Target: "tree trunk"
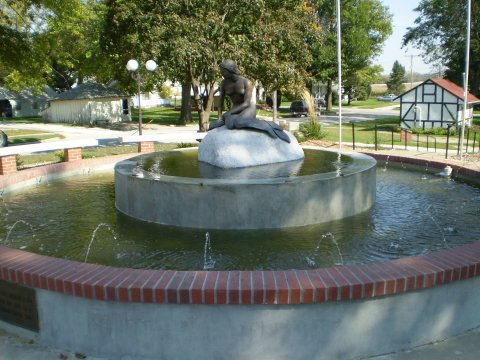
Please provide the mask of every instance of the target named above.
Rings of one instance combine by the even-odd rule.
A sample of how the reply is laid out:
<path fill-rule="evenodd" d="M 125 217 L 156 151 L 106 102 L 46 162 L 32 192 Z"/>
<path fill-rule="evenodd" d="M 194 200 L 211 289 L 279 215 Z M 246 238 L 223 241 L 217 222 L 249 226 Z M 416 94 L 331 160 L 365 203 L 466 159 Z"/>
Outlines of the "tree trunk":
<path fill-rule="evenodd" d="M 473 73 L 472 80 L 470 87 L 471 90 L 470 90 L 475 96 L 479 97 L 480 95 L 480 66 L 476 67 L 475 67 L 472 72 Z"/>
<path fill-rule="evenodd" d="M 332 111 L 332 101 L 333 96 L 332 91 L 332 81 L 333 80 L 329 79 L 327 81 L 327 88 L 325 98 L 326 96 L 326 111 Z"/>
<path fill-rule="evenodd" d="M 277 98 L 277 90 L 274 90 L 272 95 L 272 99 L 273 107 L 272 105 L 273 111 L 273 121 L 276 122 L 277 120 L 278 115 Z"/>
<path fill-rule="evenodd" d="M 199 117 L 199 131 L 204 132 L 208 131 L 210 114 L 214 100 L 213 85 L 210 86 L 208 90 L 207 101 L 204 103 L 202 95 L 200 93 L 200 86 L 199 82 L 194 80 L 193 85 L 194 100 L 197 110 Z"/>
<path fill-rule="evenodd" d="M 192 116 L 192 102 L 190 93 L 191 89 L 191 83 L 188 81 L 184 83 L 182 83 L 182 91 L 181 110 L 179 119 L 178 124 L 180 125 L 184 125 L 193 121 Z"/>

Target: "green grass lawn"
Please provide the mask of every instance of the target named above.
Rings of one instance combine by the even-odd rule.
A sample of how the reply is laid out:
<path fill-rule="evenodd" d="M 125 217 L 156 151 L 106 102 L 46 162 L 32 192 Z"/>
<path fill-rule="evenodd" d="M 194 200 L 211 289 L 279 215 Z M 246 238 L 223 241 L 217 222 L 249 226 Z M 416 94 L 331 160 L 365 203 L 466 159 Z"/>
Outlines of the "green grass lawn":
<path fill-rule="evenodd" d="M 33 154 L 17 155 L 17 163 L 19 164 L 19 168 L 24 168 L 59 162 L 63 161 L 63 150 L 57 150 L 48 152 Z M 137 153 L 138 149 L 137 144 L 129 144 L 129 145 L 101 147 L 84 148 L 82 152 L 82 159 L 92 158 L 103 157 L 123 154 L 132 153 Z M 155 151 L 170 150 L 184 146 L 184 144 L 155 144 Z"/>
<path fill-rule="evenodd" d="M 355 142 L 357 143 L 374 144 L 375 140 L 375 124 L 377 127 L 377 136 L 381 136 L 383 138 L 388 135 L 391 142 L 391 134 L 393 129 L 395 139 L 398 138 L 398 144 L 399 142 L 399 132 L 400 134 L 399 118 L 395 116 L 391 117 L 357 123 L 355 125 Z M 338 141 L 338 125 L 326 126 L 325 130 L 327 134 L 325 140 L 332 141 Z M 342 141 L 349 142 L 353 142 L 353 133 L 351 124 L 344 124 L 342 127 Z"/>
<path fill-rule="evenodd" d="M 154 123 L 152 124 L 167 125 L 178 125 L 180 116 L 180 107 L 175 108 L 170 106 L 165 107 L 155 107 L 146 109 L 142 109 L 142 123 L 145 124 Z M 132 114 L 132 121 L 138 124 L 138 109 L 133 109 Z M 192 115 L 193 123 L 198 123 L 199 119 L 198 111 L 192 111 Z M 212 111 L 210 114 L 210 121 L 218 120 L 217 111 Z"/>
<path fill-rule="evenodd" d="M 13 118 L 9 118 L 3 119 L 4 122 L 9 123 L 44 123 L 43 119 L 40 117 L 17 117 Z"/>
<path fill-rule="evenodd" d="M 45 140 L 52 139 L 63 139 L 64 137 L 63 135 L 56 133 L 45 131 L 30 129 L 10 129 L 5 131 L 8 137 L 8 141 L 9 145 L 21 145 L 33 143 L 37 143 Z"/>
<path fill-rule="evenodd" d="M 363 101 L 352 101 L 350 105 L 346 103 L 342 103 L 342 106 L 347 107 L 353 107 L 365 109 L 373 109 L 378 108 L 395 105 L 399 104 L 399 102 L 393 102 L 379 101 L 375 99 L 377 98 L 370 98 L 370 99 Z"/>

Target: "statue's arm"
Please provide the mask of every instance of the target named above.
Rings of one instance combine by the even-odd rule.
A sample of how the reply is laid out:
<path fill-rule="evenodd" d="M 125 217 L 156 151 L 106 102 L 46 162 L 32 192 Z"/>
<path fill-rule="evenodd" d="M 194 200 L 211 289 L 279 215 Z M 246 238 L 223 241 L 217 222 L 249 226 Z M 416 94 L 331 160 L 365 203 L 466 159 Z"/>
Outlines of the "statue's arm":
<path fill-rule="evenodd" d="M 253 91 L 253 87 L 251 83 L 248 79 L 244 78 L 243 82 L 244 88 L 244 95 L 243 102 L 240 103 L 233 107 L 232 108 L 229 112 L 229 113 L 233 114 L 237 114 L 241 113 L 251 106 L 251 102 Z"/>
<path fill-rule="evenodd" d="M 219 88 L 220 92 L 219 104 L 218 109 L 218 113 L 219 117 L 222 115 L 224 107 L 225 94 L 223 80 L 220 84 Z"/>

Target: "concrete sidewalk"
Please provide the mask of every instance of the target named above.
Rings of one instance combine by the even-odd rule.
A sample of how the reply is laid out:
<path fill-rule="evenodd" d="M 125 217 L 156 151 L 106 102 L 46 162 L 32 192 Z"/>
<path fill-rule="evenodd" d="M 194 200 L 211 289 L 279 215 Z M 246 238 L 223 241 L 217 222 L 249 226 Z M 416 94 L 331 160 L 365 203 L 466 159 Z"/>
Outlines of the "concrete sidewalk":
<path fill-rule="evenodd" d="M 466 360 L 476 360 L 480 359 L 480 329 L 475 329 L 457 337 L 407 350 L 395 353 L 371 357 L 362 359 L 383 360 L 453 360 L 457 359 Z M 112 358 L 96 357 L 85 354 L 51 348 L 40 345 L 36 339 L 32 336 L 28 336 L 29 332 L 21 330 L 19 335 L 9 331 L 10 325 L 0 322 L 0 360 L 41 360 L 86 358 L 92 360 L 115 360 Z M 128 357 L 122 357 L 123 360 L 134 360 Z M 143 360 L 137 358 L 135 360 Z"/>
<path fill-rule="evenodd" d="M 58 124 L 22 123 L 17 123 L 1 122 L 0 129 L 6 131 L 16 129 L 20 130 L 24 129 L 44 131 L 61 134 L 64 140 L 97 139 L 106 142 L 116 141 L 121 137 L 138 135 L 138 127 L 133 123 L 122 124 L 122 129 L 115 129 L 95 127 L 73 126 Z M 172 126 L 152 124 L 143 125 L 142 135 L 156 135 L 161 142 L 195 142 L 197 138 L 203 137 L 206 133 L 198 133 L 198 124 L 191 124 L 183 126 Z M 49 141 L 56 141 L 61 140 L 58 138 L 54 138 Z"/>
<path fill-rule="evenodd" d="M 373 357 L 369 359 L 380 360 L 453 360 L 457 359 L 466 360 L 476 360 L 480 359 L 480 329 L 477 328 L 457 337 L 434 343 L 422 346 L 412 349 L 396 353 Z"/>

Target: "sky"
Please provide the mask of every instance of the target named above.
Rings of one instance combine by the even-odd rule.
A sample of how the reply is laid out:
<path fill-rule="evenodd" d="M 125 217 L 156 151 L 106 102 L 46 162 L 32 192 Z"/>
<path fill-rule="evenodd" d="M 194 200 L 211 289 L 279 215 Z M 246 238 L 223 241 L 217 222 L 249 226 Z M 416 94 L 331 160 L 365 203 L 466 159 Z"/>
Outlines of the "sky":
<path fill-rule="evenodd" d="M 402 39 L 408 28 L 414 26 L 414 21 L 418 16 L 418 12 L 413 11 L 419 4 L 421 0 L 382 0 L 383 4 L 388 7 L 393 16 L 392 28 L 393 32 L 391 36 L 386 40 L 382 54 L 374 60 L 374 63 L 382 66 L 384 70 L 383 74 L 390 74 L 394 63 L 397 59 L 405 68 L 407 74 L 410 74 L 411 64 L 413 60 L 413 71 L 417 73 L 429 73 L 433 71 L 432 66 L 425 64 L 420 56 L 421 52 L 417 49 L 410 46 L 406 48 L 401 48 Z M 413 59 L 409 55 L 417 55 Z"/>

